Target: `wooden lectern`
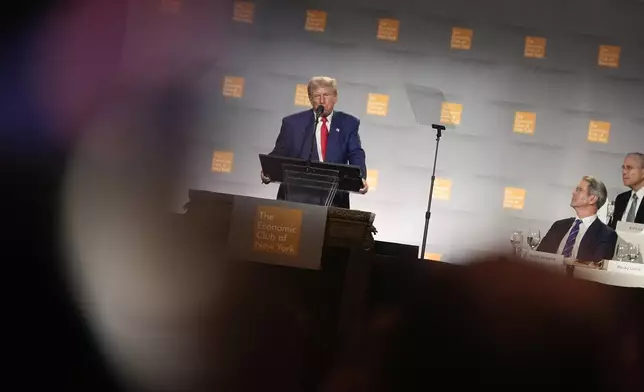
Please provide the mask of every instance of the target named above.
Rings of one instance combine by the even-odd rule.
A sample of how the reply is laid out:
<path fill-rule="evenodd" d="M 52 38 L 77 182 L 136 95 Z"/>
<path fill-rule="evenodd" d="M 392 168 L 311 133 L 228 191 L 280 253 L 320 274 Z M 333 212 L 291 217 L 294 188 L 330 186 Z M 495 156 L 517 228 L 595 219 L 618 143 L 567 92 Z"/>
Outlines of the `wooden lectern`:
<path fill-rule="evenodd" d="M 224 294 L 229 311 L 224 319 L 224 330 L 229 330 L 236 337 L 224 339 L 242 342 L 243 349 L 231 347 L 232 353 L 242 349 L 244 356 L 238 370 L 250 377 L 259 377 L 268 365 L 272 374 L 266 376 L 275 386 L 280 385 L 285 389 L 314 390 L 328 370 L 344 341 L 359 332 L 373 253 L 374 213 L 328 207 L 321 268 L 317 271 L 234 260 L 226 257 L 227 239 L 235 196 L 191 189 L 183 218 L 185 226 L 206 263 L 209 258 L 220 264 L 223 278 L 217 280 L 227 287 Z M 297 386 L 282 385 L 280 380 L 291 378 Z"/>

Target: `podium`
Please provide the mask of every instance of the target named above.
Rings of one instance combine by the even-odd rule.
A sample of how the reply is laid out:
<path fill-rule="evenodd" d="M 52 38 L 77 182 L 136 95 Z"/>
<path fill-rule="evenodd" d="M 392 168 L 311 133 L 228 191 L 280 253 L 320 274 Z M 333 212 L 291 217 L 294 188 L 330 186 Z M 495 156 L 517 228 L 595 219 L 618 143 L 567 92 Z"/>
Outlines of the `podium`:
<path fill-rule="evenodd" d="M 361 170 L 358 166 L 342 164 L 321 162 L 314 162 L 302 159 L 259 154 L 259 157 L 263 173 L 273 181 L 283 184 L 284 198 L 287 201 L 327 206 L 331 206 L 337 192 L 357 192 L 363 187 Z"/>
<path fill-rule="evenodd" d="M 327 208 L 323 244 L 321 270 L 313 270 L 258 263 L 231 257 L 229 238 L 236 196 L 232 195 L 191 189 L 185 214 L 181 216 L 185 242 L 182 242 L 181 262 L 199 266 L 212 265 L 215 271 L 210 277 L 221 301 L 216 310 L 221 324 L 212 329 L 213 364 L 226 367 L 224 374 L 240 375 L 240 382 L 261 380 L 281 391 L 310 391 L 318 388 L 320 382 L 326 378 L 344 343 L 362 329 L 373 258 L 375 213 L 331 207 Z M 296 203 L 278 202 L 289 208 L 298 209 Z M 258 388 L 245 387 L 227 390 L 257 390 Z M 296 389 L 282 382 L 297 382 Z M 223 363 L 216 358 L 227 358 Z"/>

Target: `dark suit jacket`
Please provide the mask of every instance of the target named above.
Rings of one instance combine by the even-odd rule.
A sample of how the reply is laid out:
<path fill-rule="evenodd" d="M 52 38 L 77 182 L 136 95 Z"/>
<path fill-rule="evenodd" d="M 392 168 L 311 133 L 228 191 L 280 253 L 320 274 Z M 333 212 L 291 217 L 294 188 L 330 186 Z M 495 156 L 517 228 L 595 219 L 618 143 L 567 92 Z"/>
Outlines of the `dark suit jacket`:
<path fill-rule="evenodd" d="M 626 212 L 626 208 L 633 192 L 629 190 L 618 195 L 615 200 L 615 208 L 613 216 L 609 222 L 609 226 L 614 229 L 616 228 L 617 222 L 621 220 L 623 216 Z M 636 214 L 635 223 L 644 223 L 644 209 L 643 207 L 644 203 L 640 203 L 640 205 Z"/>
<path fill-rule="evenodd" d="M 577 260 L 590 261 L 599 261 L 603 259 L 612 259 L 617 241 L 617 233 L 611 228 L 602 222 L 597 218 L 590 226 L 587 230 L 580 244 L 577 256 Z M 557 221 L 553 224 L 536 250 L 549 253 L 556 253 L 561 242 L 574 222 L 576 218 L 570 218 Z"/>
<path fill-rule="evenodd" d="M 329 136 L 327 142 L 327 150 L 325 162 L 356 165 L 361 168 L 362 177 L 366 180 L 367 174 L 365 159 L 365 153 L 362 147 L 358 131 L 360 122 L 358 118 L 335 109 L 329 129 Z M 273 150 L 269 155 L 306 159 L 310 156 L 312 161 L 320 161 L 316 146 L 311 153 L 312 142 L 315 137 L 314 126 L 314 110 L 306 110 L 283 118 L 282 125 Z M 349 208 L 349 194 L 344 192 L 338 192 L 333 202 L 334 206 L 345 208 Z M 277 198 L 284 199 L 284 188 L 281 184 Z"/>

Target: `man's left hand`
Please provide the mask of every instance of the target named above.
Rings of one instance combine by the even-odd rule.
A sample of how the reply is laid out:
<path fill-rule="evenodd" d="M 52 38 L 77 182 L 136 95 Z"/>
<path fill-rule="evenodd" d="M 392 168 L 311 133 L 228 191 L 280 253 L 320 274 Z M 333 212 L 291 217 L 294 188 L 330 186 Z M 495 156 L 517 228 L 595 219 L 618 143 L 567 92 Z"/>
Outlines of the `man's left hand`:
<path fill-rule="evenodd" d="M 358 193 L 365 194 L 368 192 L 369 186 L 366 180 L 364 179 L 362 180 L 363 184 L 363 188 L 361 188 Z"/>

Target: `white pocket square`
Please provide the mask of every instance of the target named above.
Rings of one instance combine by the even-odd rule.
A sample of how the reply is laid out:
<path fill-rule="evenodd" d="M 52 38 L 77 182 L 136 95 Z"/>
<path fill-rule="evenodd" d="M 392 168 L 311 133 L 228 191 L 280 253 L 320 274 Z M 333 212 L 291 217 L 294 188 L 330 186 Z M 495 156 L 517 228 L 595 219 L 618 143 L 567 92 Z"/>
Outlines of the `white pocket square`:
<path fill-rule="evenodd" d="M 338 128 L 336 128 L 336 132 L 340 132 L 340 129 Z"/>

